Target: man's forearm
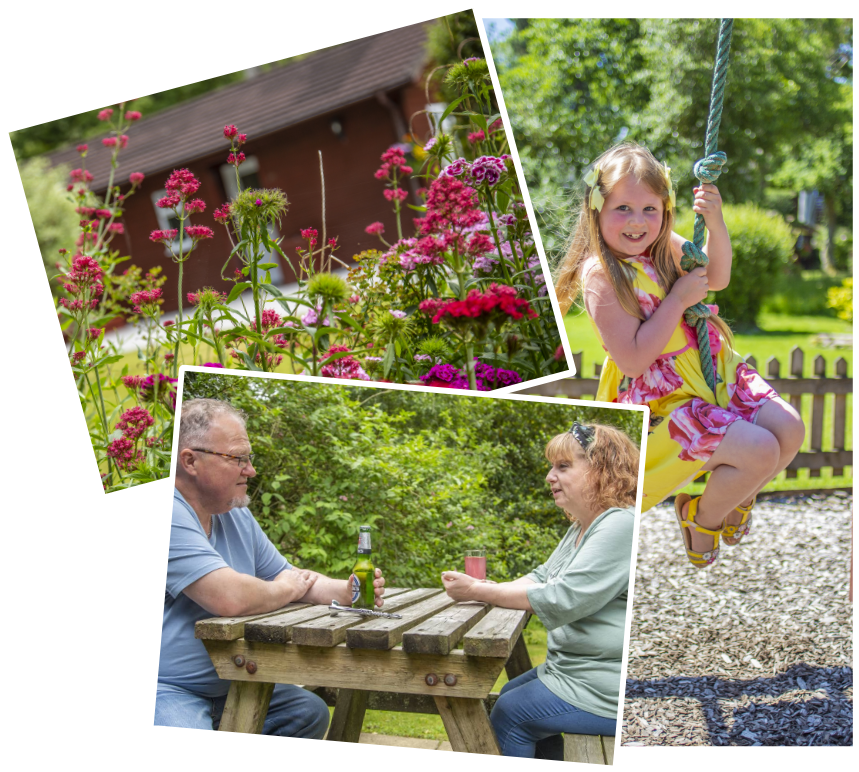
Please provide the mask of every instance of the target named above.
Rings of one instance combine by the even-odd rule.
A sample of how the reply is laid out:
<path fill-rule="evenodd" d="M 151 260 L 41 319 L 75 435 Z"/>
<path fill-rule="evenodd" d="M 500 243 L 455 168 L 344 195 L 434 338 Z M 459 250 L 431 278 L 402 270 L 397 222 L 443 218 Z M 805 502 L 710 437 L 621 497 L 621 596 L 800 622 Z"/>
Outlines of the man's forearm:
<path fill-rule="evenodd" d="M 329 606 L 334 599 L 341 605 L 351 605 L 351 595 L 347 580 L 337 580 L 315 572 L 307 571 L 317 576 L 316 581 L 304 597 L 299 600 L 302 602 Z"/>

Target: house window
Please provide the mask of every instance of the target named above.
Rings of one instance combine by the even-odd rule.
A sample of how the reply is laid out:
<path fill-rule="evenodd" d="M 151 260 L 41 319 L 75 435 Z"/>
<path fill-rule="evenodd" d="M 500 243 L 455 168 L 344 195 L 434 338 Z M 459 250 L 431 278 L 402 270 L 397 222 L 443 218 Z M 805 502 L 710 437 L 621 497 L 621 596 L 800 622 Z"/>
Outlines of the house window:
<path fill-rule="evenodd" d="M 238 173 L 243 190 L 255 188 L 262 188 L 259 177 L 259 162 L 255 156 L 249 156 L 238 168 Z M 220 168 L 221 177 L 229 199 L 232 200 L 239 193 L 236 181 L 236 167 L 224 163 Z M 284 276 L 279 256 L 276 251 L 271 251 L 263 261 L 277 263 L 278 267 L 270 271 L 271 284 L 282 285 L 284 281 Z M 269 238 L 273 241 L 280 236 L 276 225 L 272 223 L 268 227 Z M 264 279 L 265 272 L 259 271 L 259 280 Z"/>

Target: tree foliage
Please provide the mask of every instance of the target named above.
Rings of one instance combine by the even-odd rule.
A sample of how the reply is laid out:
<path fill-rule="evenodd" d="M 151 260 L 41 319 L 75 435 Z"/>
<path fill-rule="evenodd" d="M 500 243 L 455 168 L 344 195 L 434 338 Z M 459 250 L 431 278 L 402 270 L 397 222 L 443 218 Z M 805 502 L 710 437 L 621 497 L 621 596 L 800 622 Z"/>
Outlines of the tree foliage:
<path fill-rule="evenodd" d="M 501 581 L 518 577 L 546 559 L 569 525 L 546 493 L 544 444 L 576 419 L 609 423 L 623 429 L 638 443 L 642 428 L 641 413 L 570 405 L 481 398 L 208 374 L 187 373 L 183 398 L 208 397 L 224 399 L 245 411 L 258 474 L 250 484 L 251 509 L 272 541 L 294 564 L 342 577 L 353 566 L 358 525 L 372 524 L 374 560 L 382 566 L 392 586 L 438 585 L 441 570 L 462 567 L 462 550 L 483 545 L 488 550 L 491 576 Z"/>

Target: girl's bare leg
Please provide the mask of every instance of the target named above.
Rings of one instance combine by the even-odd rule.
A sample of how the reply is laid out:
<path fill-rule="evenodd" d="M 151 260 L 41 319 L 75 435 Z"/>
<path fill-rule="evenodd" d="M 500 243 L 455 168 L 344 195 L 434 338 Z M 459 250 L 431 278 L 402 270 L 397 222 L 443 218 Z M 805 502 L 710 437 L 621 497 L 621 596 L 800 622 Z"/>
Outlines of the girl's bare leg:
<path fill-rule="evenodd" d="M 739 504 L 749 501 L 754 493 L 773 477 L 780 459 L 780 446 L 775 435 L 763 427 L 740 420 L 735 422 L 728 427 L 724 438 L 703 469 L 711 472 L 706 488 L 698 504 L 696 523 L 713 531 L 719 529 L 726 516 Z M 694 551 L 703 552 L 712 549 L 712 538 L 688 528 L 691 539 L 691 546 Z"/>
<path fill-rule="evenodd" d="M 779 446 L 779 457 L 773 477 L 783 471 L 793 459 L 799 450 L 805 437 L 805 428 L 801 417 L 793 407 L 779 397 L 767 402 L 759 411 L 756 417 L 755 425 L 769 431 L 777 439 Z M 739 525 L 743 516 L 735 510 L 728 514 L 726 519 L 728 524 Z M 753 498 L 770 480 L 765 480 L 746 501 L 740 502 L 744 507 L 750 504 Z"/>

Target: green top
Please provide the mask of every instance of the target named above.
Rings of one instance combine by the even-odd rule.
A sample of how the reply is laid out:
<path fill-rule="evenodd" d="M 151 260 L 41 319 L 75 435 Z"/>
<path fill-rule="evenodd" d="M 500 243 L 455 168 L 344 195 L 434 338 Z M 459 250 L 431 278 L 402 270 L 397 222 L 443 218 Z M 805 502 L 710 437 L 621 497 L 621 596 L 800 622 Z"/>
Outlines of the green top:
<path fill-rule="evenodd" d="M 632 541 L 634 526 L 634 508 L 610 508 L 600 515 L 585 532 L 578 547 L 576 541 L 581 531 L 579 523 L 572 525 L 547 562 L 527 575 L 536 584 L 527 589 L 528 599 L 535 613 L 548 630 L 548 649 L 546 662 L 538 667 L 538 677 L 552 693 L 577 708 L 607 718 L 616 718 L 618 708 Z"/>

